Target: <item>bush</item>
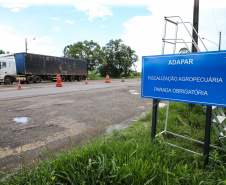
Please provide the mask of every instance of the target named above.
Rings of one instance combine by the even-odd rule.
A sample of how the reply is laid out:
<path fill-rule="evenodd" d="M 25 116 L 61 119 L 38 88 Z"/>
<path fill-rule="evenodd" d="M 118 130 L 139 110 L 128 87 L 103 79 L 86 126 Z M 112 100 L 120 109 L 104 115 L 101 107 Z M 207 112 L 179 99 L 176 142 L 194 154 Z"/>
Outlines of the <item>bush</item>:
<path fill-rule="evenodd" d="M 139 77 L 141 77 L 141 72 L 132 72 L 134 76 Z"/>

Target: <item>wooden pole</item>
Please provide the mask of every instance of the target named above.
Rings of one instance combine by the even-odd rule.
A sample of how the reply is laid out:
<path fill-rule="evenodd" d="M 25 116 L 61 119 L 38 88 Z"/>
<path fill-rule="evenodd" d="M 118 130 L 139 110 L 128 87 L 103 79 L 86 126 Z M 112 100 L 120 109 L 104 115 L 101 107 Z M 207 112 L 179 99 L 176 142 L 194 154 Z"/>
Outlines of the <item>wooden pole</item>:
<path fill-rule="evenodd" d="M 193 15 L 193 26 L 198 34 L 199 17 L 199 0 L 194 0 L 194 4 Z M 197 45 L 198 45 L 198 36 L 193 29 L 192 36 L 193 38 Z M 192 44 L 192 52 L 197 52 L 197 50 L 194 44 Z"/>
<path fill-rule="evenodd" d="M 199 16 L 199 0 L 194 0 L 194 4 L 193 15 L 193 26 L 197 33 L 197 35 L 193 29 L 192 36 L 193 38 L 197 45 L 198 45 L 198 34 L 197 36 L 198 32 Z M 195 52 L 197 52 L 197 49 L 193 43 L 192 45 L 192 53 Z M 195 106 L 195 104 L 190 104 L 189 102 L 189 106 L 192 110 Z"/>

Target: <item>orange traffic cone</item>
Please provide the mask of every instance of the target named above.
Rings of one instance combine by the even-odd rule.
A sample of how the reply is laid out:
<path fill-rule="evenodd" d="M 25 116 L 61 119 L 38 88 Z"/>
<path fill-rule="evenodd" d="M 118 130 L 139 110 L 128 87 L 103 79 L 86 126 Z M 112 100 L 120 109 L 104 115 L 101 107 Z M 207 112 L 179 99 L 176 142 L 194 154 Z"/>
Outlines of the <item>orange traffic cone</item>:
<path fill-rule="evenodd" d="M 56 87 L 62 87 L 62 85 L 60 75 L 57 75 L 57 80 Z"/>
<path fill-rule="evenodd" d="M 123 76 L 121 82 L 124 82 L 124 78 Z"/>
<path fill-rule="evenodd" d="M 139 78 L 138 76 L 138 80 L 139 82 Z"/>
<path fill-rule="evenodd" d="M 87 77 L 86 80 L 85 84 L 88 84 Z"/>
<path fill-rule="evenodd" d="M 21 84 L 19 79 L 18 88 L 19 91 L 21 88 Z"/>
<path fill-rule="evenodd" d="M 106 78 L 105 83 L 110 83 L 109 76 L 110 75 L 106 75 Z"/>

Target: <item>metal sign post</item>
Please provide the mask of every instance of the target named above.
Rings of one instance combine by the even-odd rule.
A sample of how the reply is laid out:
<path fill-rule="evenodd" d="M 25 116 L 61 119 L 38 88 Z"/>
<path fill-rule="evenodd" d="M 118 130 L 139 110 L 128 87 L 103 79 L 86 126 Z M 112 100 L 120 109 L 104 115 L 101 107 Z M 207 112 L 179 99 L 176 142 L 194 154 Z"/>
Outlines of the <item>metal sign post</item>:
<path fill-rule="evenodd" d="M 152 126 L 151 139 L 153 140 L 155 138 L 156 134 L 156 130 L 157 120 L 158 106 L 158 100 L 157 99 L 153 99 L 153 103 L 152 114 Z"/>
<path fill-rule="evenodd" d="M 206 115 L 206 122 L 205 133 L 204 148 L 204 157 L 205 159 L 204 164 L 206 165 L 208 164 L 209 156 L 209 151 L 210 141 L 210 137 L 211 121 L 211 116 L 212 108 L 211 106 L 207 106 Z"/>

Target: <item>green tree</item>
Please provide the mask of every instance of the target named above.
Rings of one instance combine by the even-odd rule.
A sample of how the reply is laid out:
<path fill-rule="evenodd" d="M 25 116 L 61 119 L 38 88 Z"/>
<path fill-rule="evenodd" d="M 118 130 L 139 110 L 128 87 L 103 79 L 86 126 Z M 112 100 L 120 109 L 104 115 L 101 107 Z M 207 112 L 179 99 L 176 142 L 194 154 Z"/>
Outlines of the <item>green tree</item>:
<path fill-rule="evenodd" d="M 5 52 L 4 50 L 0 50 L 0 54 L 6 54 L 7 53 L 8 55 L 9 51 Z"/>
<path fill-rule="evenodd" d="M 128 46 L 124 45 L 121 39 L 117 39 L 119 40 L 110 40 L 109 43 L 106 44 L 106 47 L 103 47 L 103 51 L 105 52 L 105 61 L 101 65 L 99 68 L 100 73 L 102 76 L 106 76 L 107 74 L 113 77 L 119 77 L 122 73 L 123 71 L 127 77 L 129 74 L 130 68 L 133 66 L 135 66 L 135 62 L 139 61 L 138 60 L 138 56 L 136 55 L 134 50 L 132 50 L 130 46 Z"/>
<path fill-rule="evenodd" d="M 86 40 L 82 42 L 81 41 L 76 43 L 75 44 L 66 46 L 63 51 L 64 55 L 64 57 L 69 58 L 84 60 L 88 61 L 87 62 L 87 69 L 90 71 L 95 70 L 98 65 L 104 61 L 104 53 L 98 43 L 94 42 L 93 40 L 89 41 L 86 41 Z"/>
<path fill-rule="evenodd" d="M 4 54 L 6 53 L 2 50 L 0 50 L 0 54 Z"/>
<path fill-rule="evenodd" d="M 189 52 L 188 48 L 184 47 L 180 49 L 179 52 L 180 53 L 189 53 Z"/>

